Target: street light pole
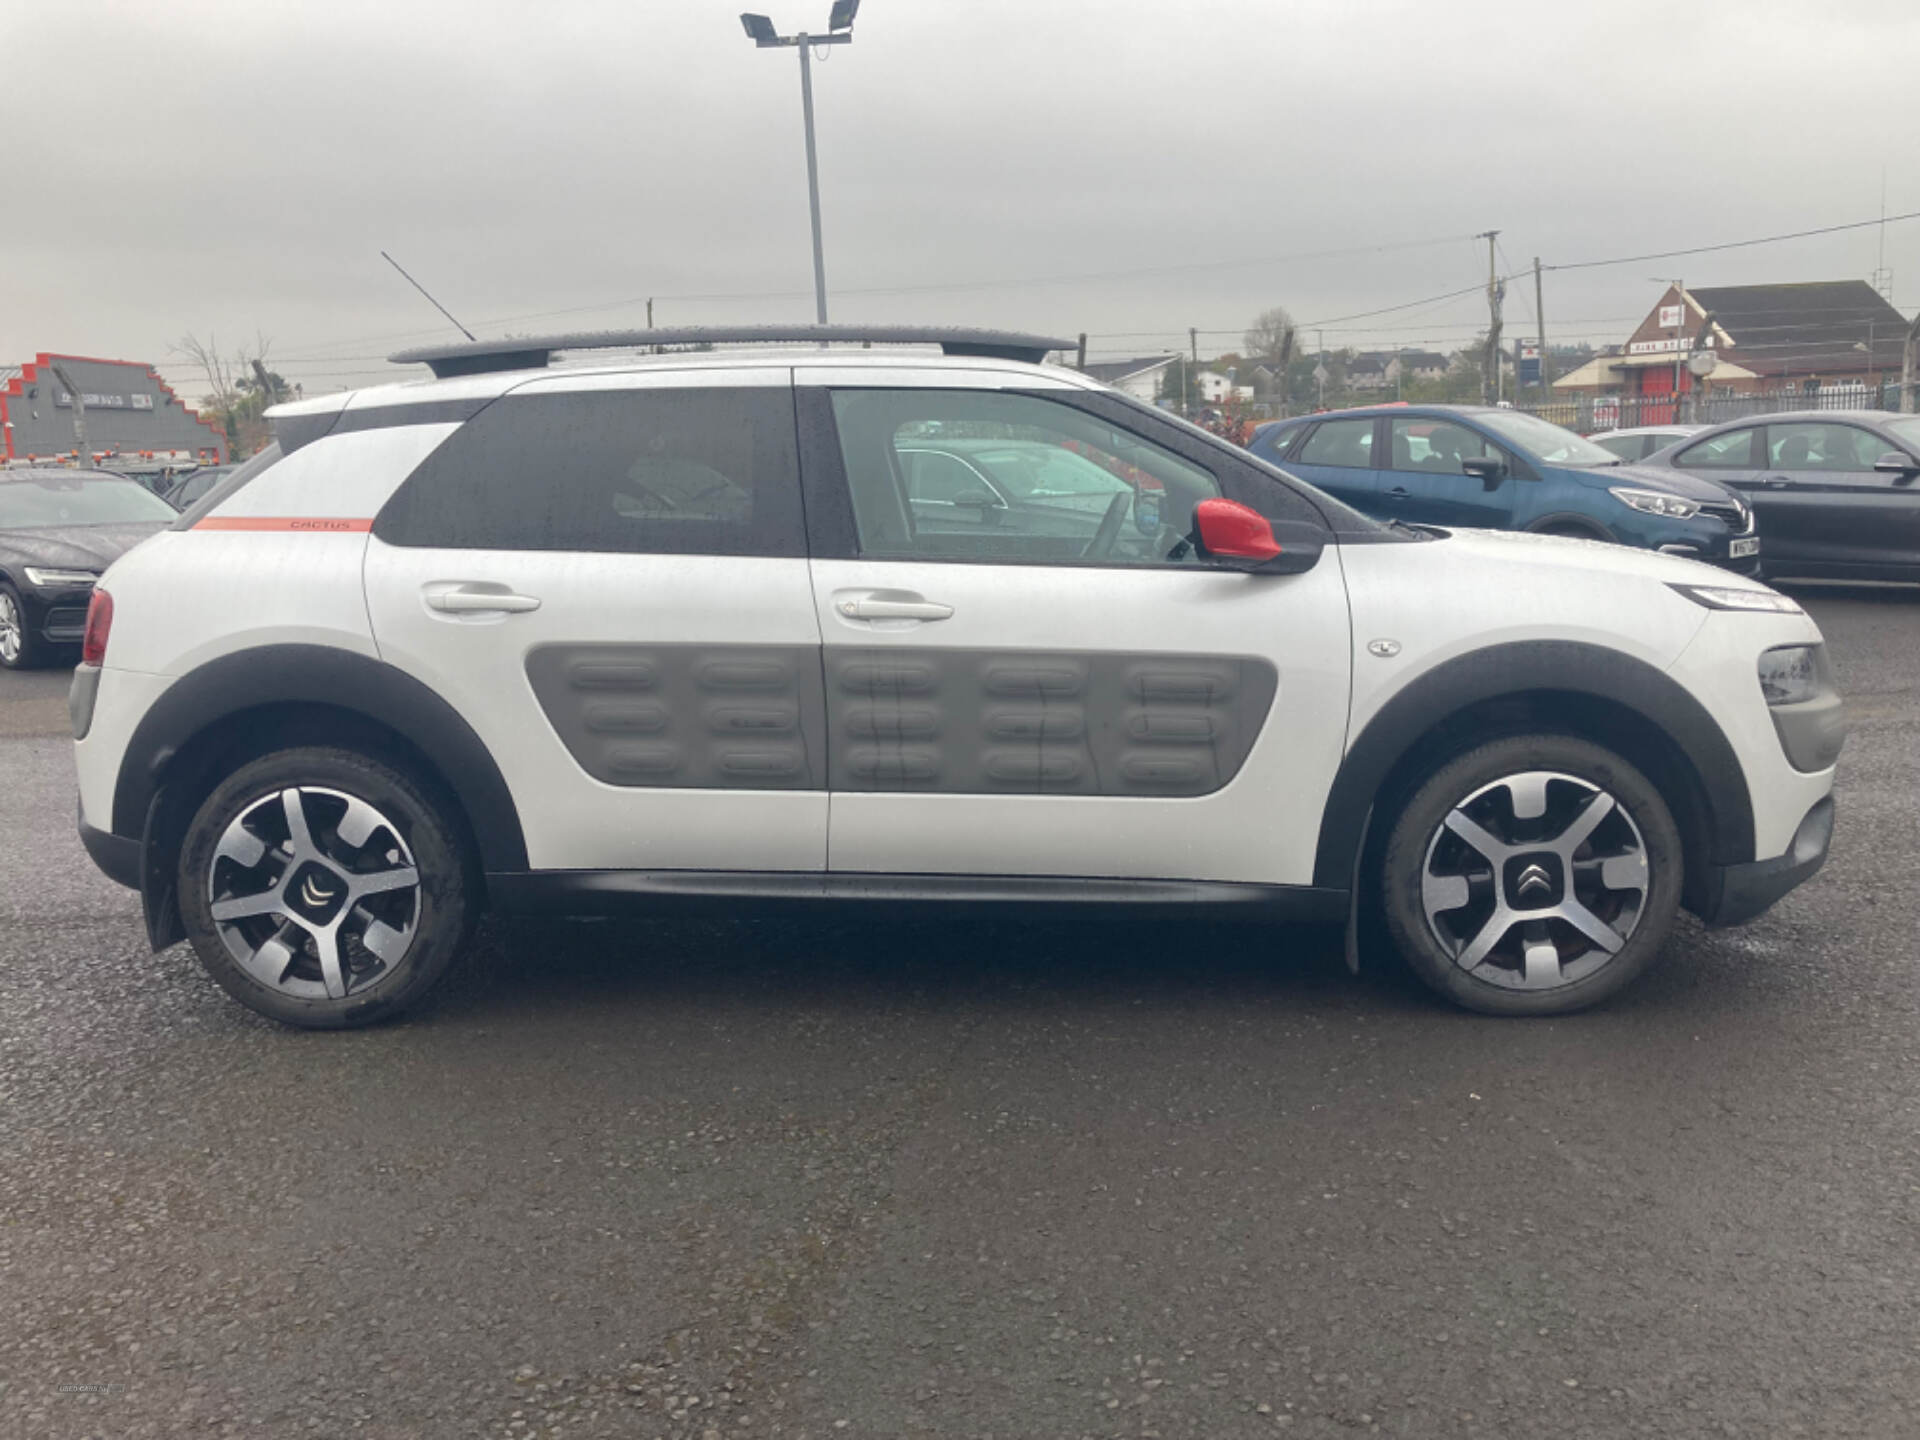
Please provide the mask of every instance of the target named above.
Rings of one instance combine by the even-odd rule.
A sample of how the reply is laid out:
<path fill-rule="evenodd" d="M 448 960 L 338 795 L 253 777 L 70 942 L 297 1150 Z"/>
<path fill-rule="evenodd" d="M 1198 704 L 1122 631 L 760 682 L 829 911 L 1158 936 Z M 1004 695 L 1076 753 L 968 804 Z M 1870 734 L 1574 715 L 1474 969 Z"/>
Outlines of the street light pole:
<path fill-rule="evenodd" d="M 817 323 L 825 325 L 828 320 L 810 64 L 810 48 L 815 45 L 851 44 L 853 38 L 852 27 L 860 0 L 833 0 L 827 35 L 813 35 L 803 32 L 790 36 L 780 36 L 767 16 L 744 12 L 740 17 L 745 32 L 759 48 L 795 47 L 799 52 Z"/>
<path fill-rule="evenodd" d="M 803 32 L 797 37 L 803 102 L 805 141 L 809 194 L 813 264 L 817 323 L 824 325 L 828 322 L 814 120 L 810 72 L 809 37 Z"/>

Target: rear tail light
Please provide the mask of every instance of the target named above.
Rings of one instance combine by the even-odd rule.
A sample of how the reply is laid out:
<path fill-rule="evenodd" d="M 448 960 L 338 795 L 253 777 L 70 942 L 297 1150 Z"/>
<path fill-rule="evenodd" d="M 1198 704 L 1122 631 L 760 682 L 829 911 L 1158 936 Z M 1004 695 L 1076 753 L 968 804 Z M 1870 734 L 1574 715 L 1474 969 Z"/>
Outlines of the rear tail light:
<path fill-rule="evenodd" d="M 113 599 L 107 591 L 96 586 L 92 594 L 86 620 L 82 645 L 82 663 L 97 666 L 103 665 L 113 618 Z"/>

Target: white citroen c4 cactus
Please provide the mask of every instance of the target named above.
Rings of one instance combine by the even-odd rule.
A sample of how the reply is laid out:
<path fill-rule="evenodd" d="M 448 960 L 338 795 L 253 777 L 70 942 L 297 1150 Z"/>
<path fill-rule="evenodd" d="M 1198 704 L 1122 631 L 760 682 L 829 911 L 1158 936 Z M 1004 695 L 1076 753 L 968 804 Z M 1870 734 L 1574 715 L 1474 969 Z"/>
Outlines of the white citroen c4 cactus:
<path fill-rule="evenodd" d="M 1657 958 L 1681 905 L 1715 925 L 1750 919 L 1820 867 L 1828 846 L 1841 714 L 1817 628 L 1790 598 L 1699 563 L 1585 541 L 1380 525 L 1205 433 L 1041 358 L 1059 341 L 991 332 L 807 330 L 558 336 L 413 353 L 436 377 L 278 407 L 275 443 L 109 570 L 96 590 L 72 697 L 84 841 L 103 871 L 142 892 L 152 944 L 189 940 L 216 981 L 253 1009 L 297 1026 L 352 1026 L 405 1008 L 446 972 L 483 909 L 644 910 L 683 896 L 865 898 L 1248 908 L 1378 930 L 1432 988 L 1464 1006 L 1505 1015 L 1566 1013 L 1613 994 Z M 632 353 L 691 341 L 864 341 L 862 347 Z M 608 365 L 552 367 L 557 350 L 625 349 Z"/>

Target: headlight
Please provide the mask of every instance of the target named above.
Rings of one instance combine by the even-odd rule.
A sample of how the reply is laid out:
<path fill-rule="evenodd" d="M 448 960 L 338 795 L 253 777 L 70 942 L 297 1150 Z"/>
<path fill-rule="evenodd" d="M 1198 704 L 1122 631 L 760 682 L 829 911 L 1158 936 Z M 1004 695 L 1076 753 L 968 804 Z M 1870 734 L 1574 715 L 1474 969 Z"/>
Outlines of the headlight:
<path fill-rule="evenodd" d="M 1818 647 L 1809 645 L 1775 647 L 1761 653 L 1758 662 L 1758 678 L 1764 697 L 1770 707 L 1797 704 L 1816 698 L 1828 689 L 1819 661 Z"/>
<path fill-rule="evenodd" d="M 1678 584 L 1673 584 L 1669 587 L 1706 608 L 1721 610 L 1797 614 L 1802 613 L 1802 608 L 1793 600 L 1772 590 Z"/>
<path fill-rule="evenodd" d="M 56 569 L 27 566 L 22 568 L 29 582 L 36 586 L 43 587 L 93 585 L 99 578 L 98 572 L 82 570 Z"/>
<path fill-rule="evenodd" d="M 1609 493 L 1621 502 L 1638 511 L 1678 519 L 1690 518 L 1698 512 L 1700 506 L 1695 502 L 1662 492 L 1622 487 L 1610 487 Z"/>

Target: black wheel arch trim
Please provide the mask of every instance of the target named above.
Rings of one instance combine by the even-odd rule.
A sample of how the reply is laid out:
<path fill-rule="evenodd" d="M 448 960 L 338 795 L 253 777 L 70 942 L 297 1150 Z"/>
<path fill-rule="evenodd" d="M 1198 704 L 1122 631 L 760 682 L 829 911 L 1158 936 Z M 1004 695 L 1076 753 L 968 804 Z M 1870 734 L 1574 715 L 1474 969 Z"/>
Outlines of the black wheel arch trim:
<path fill-rule="evenodd" d="M 1371 719 L 1350 746 L 1332 786 L 1322 816 L 1314 869 L 1315 886 L 1346 887 L 1353 883 L 1368 815 L 1397 765 L 1429 734 L 1470 707 L 1508 697 L 1547 692 L 1596 698 L 1631 711 L 1670 739 L 1698 774 L 1710 808 L 1708 851 L 1714 865 L 1744 864 L 1754 858 L 1754 824 L 1751 799 L 1737 755 L 1714 718 L 1676 681 L 1645 661 L 1605 647 L 1573 641 L 1521 641 L 1489 647 L 1448 661 L 1408 683 Z"/>
<path fill-rule="evenodd" d="M 524 833 L 509 787 L 483 741 L 453 706 L 421 681 L 374 657 L 328 645 L 278 644 L 242 650 L 212 660 L 179 678 L 158 697 L 136 728 L 123 755 L 114 791 L 112 833 L 128 837 L 146 835 L 154 805 L 166 784 L 169 763 L 211 726 L 257 708 L 310 705 L 355 713 L 400 736 L 433 766 L 464 810 L 486 871 L 517 872 L 528 868 Z"/>

